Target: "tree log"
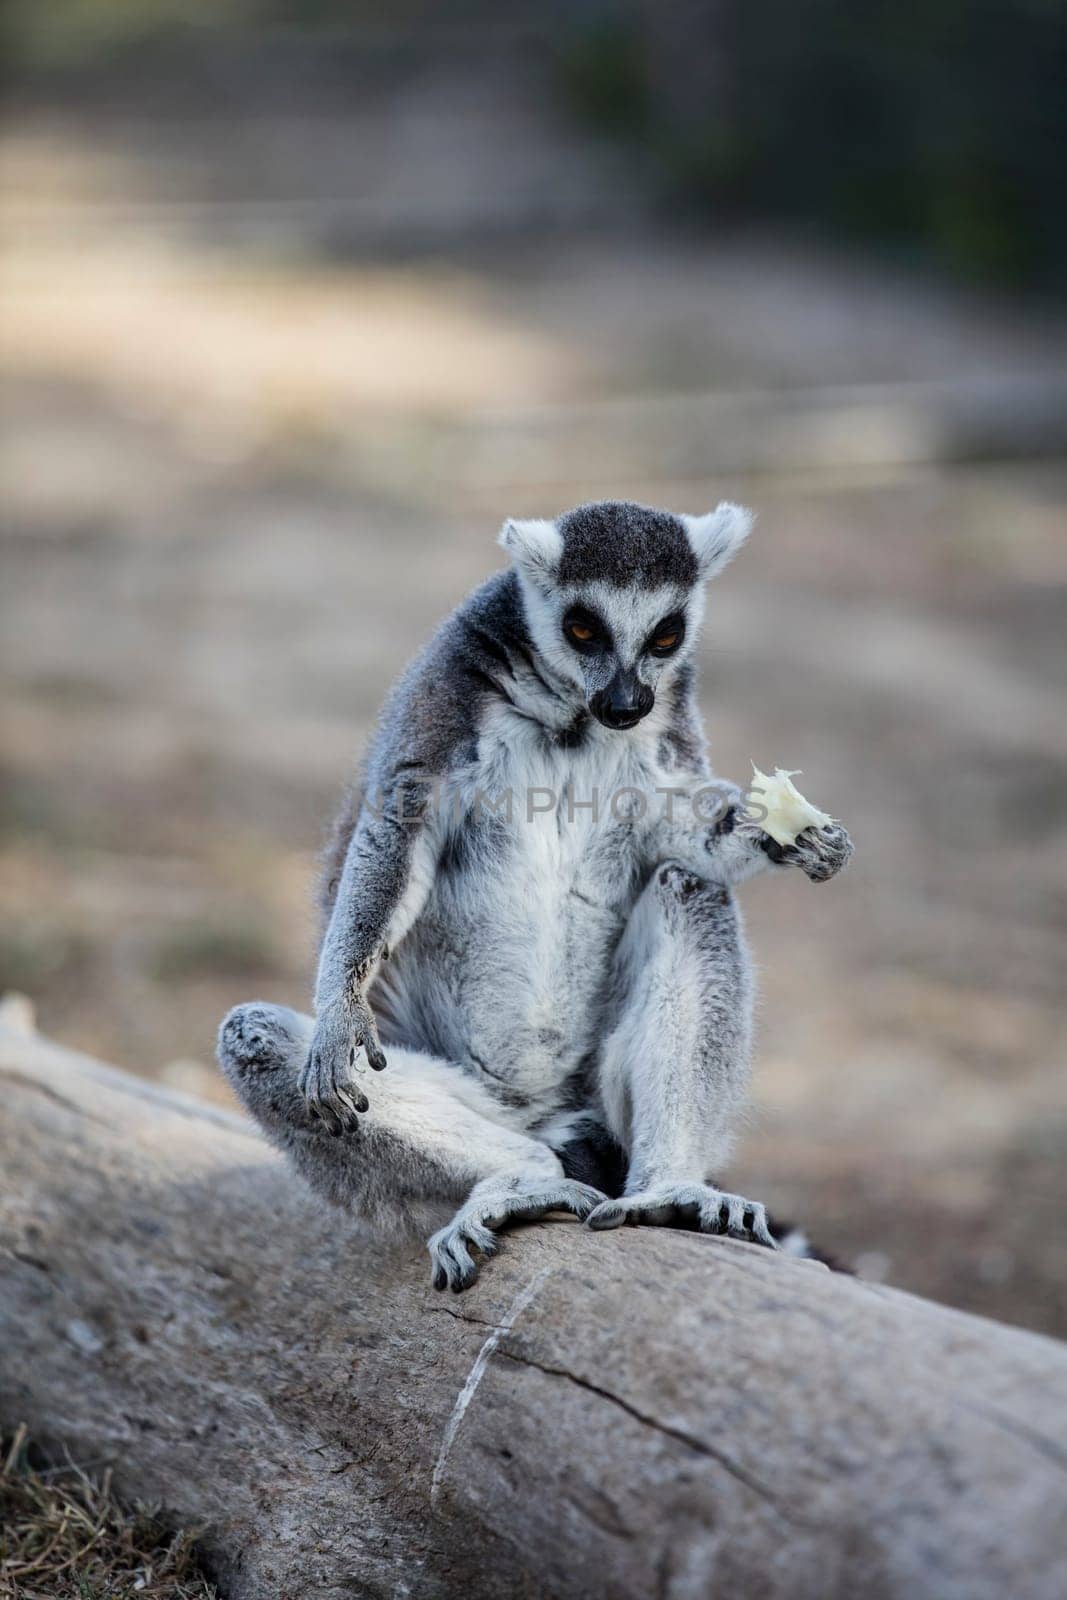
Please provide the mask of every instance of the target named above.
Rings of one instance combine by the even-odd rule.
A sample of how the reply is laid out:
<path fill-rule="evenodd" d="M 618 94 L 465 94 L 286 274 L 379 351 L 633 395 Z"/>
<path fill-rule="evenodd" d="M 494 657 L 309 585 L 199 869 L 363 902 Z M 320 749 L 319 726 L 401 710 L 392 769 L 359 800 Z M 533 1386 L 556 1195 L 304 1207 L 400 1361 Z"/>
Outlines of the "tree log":
<path fill-rule="evenodd" d="M 467 1295 L 434 1294 L 422 1245 L 380 1247 L 340 1214 L 325 1216 L 243 1119 L 147 1084 L 10 1027 L 0 1030 L 3 1093 L 0 1259 L 3 1351 L 0 1414 L 81 1460 L 113 1465 L 118 1492 L 161 1501 L 177 1518 L 202 1525 L 204 1549 L 229 1600 L 367 1596 L 576 1597 L 907 1597 L 1051 1597 L 1067 1594 L 1067 1347 L 742 1244 L 674 1231 L 635 1228 L 600 1235 L 554 1220 L 515 1231 Z"/>

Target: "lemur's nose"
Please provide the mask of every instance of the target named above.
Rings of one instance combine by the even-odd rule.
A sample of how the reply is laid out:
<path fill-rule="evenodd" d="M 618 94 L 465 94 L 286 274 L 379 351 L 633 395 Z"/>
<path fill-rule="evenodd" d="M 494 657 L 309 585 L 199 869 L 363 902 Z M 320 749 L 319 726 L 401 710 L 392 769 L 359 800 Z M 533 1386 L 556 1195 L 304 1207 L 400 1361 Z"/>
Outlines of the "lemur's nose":
<path fill-rule="evenodd" d="M 596 692 L 589 703 L 594 716 L 605 726 L 619 730 L 632 727 L 648 714 L 654 703 L 654 691 L 639 680 L 634 672 L 619 670 L 605 688 Z"/>

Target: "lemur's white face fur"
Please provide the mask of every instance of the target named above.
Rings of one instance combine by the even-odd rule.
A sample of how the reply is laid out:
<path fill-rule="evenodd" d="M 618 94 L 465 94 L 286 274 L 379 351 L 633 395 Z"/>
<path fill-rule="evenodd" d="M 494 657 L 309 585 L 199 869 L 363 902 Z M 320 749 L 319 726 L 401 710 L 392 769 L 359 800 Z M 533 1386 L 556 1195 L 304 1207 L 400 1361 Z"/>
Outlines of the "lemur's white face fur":
<path fill-rule="evenodd" d="M 626 502 L 604 502 L 581 507 L 554 520 L 506 521 L 499 538 L 518 571 L 528 626 L 540 658 L 560 685 L 579 693 L 591 713 L 607 728 L 631 728 L 652 710 L 657 690 L 691 653 L 703 614 L 705 582 L 722 570 L 743 543 L 752 523 L 751 513 L 726 501 L 705 516 L 678 516 Z"/>

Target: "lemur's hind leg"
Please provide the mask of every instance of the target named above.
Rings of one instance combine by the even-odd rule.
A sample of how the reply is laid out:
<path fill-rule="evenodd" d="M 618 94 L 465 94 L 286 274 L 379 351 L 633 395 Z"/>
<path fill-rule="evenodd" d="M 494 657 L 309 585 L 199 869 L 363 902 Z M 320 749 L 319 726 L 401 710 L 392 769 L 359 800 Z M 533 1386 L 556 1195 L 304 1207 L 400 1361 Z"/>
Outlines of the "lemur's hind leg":
<path fill-rule="evenodd" d="M 612 1228 L 625 1222 L 677 1225 L 774 1244 L 763 1205 L 715 1187 L 713 1176 L 728 1157 L 748 1078 L 753 996 L 738 909 L 730 891 L 702 879 L 674 862 L 657 868 L 637 903 L 618 951 L 615 976 L 616 1022 L 602 1049 L 599 1063 L 600 1095 L 609 1129 L 629 1153 L 629 1170 L 623 1196 L 602 1203 L 588 1220 L 593 1228 Z"/>
<path fill-rule="evenodd" d="M 559 1157 L 545 1144 L 526 1135 L 518 1124 L 518 1114 L 499 1104 L 486 1089 L 455 1066 L 411 1050 L 392 1047 L 386 1071 L 352 1093 L 370 1101 L 364 1115 L 328 1124 L 312 1113 L 297 1084 L 315 1031 L 312 1019 L 283 1007 L 254 1002 L 231 1010 L 219 1030 L 218 1062 L 242 1103 L 317 1193 L 385 1231 L 426 1232 L 442 1223 L 429 1242 L 435 1287 L 466 1288 L 478 1274 L 471 1246 L 491 1255 L 496 1247 L 495 1232 L 509 1222 L 563 1209 L 584 1218 L 603 1197 L 600 1191 L 565 1177 Z"/>

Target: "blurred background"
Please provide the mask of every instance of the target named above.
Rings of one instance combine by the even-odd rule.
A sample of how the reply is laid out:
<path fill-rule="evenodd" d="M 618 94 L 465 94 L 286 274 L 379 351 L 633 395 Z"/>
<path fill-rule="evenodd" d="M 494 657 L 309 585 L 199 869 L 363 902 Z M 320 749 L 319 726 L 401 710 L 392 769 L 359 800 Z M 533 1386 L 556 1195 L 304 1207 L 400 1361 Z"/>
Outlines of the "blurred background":
<path fill-rule="evenodd" d="M 314 953 L 313 873 L 322 832 L 387 686 L 443 614 L 501 561 L 492 539 L 505 514 L 548 515 L 589 497 L 629 497 L 696 512 L 737 497 L 760 514 L 750 549 L 712 592 L 703 656 L 703 697 L 716 768 L 743 781 L 751 761 L 803 769 L 803 789 L 850 824 L 859 856 L 842 882 L 758 881 L 743 892 L 762 985 L 755 1113 L 731 1177 L 875 1277 L 1031 1327 L 1067 1334 L 1067 1095 L 1063 1015 L 1067 914 L 1067 302 L 1067 9 L 1057 0 L 928 0 L 921 8 L 827 0 L 569 0 L 331 5 L 323 0 L 7 0 L 2 148 L 2 658 L 0 662 L 0 987 L 30 994 L 43 1032 L 153 1078 L 222 1101 L 212 1035 L 225 1008 L 254 994 L 306 1006 Z"/>

